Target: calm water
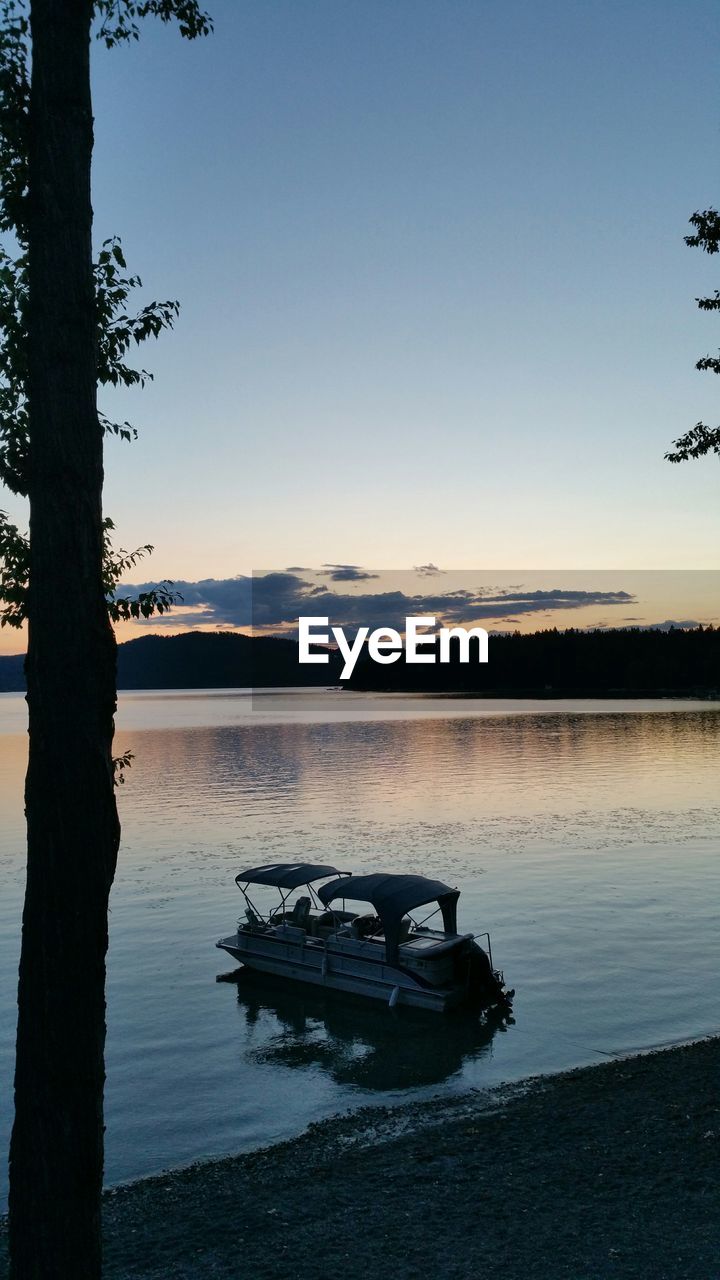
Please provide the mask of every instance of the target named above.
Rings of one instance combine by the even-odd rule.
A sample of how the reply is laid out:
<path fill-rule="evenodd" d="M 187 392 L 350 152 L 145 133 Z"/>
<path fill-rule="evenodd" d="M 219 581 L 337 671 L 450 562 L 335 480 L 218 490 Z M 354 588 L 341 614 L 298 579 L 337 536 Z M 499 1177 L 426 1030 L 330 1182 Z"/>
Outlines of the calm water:
<path fill-rule="evenodd" d="M 119 796 L 124 840 L 112 900 L 109 994 L 107 1175 L 110 1182 L 285 1137 L 322 1116 L 368 1102 L 384 1103 L 509 1080 L 718 1030 L 720 1020 L 719 829 L 720 705 L 695 703 L 487 702 L 324 693 L 255 693 L 219 692 L 122 695 L 118 749 L 132 748 L 137 759 Z M 515 1024 L 495 1034 L 465 1018 L 434 1019 L 319 995 L 299 996 L 249 981 L 240 988 L 214 982 L 233 962 L 212 944 L 232 929 L 242 903 L 232 878 L 245 865 L 300 856 L 363 870 L 409 870 L 435 875 L 461 887 L 461 927 L 491 930 L 495 957 L 516 989 Z M 9 1135 L 15 988 L 23 873 L 22 781 L 25 763 L 25 706 L 20 695 L 0 695 L 0 1143 Z"/>

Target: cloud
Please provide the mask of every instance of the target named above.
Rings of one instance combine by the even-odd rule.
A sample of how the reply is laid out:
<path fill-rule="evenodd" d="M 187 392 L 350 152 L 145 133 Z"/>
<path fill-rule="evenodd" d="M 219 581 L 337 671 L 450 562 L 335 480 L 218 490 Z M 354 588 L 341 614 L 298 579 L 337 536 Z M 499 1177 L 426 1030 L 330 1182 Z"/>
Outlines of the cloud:
<path fill-rule="evenodd" d="M 434 615 L 442 625 L 502 622 L 514 626 L 524 617 L 549 617 L 556 612 L 634 603 L 634 597 L 624 591 L 544 590 L 505 590 L 488 594 L 485 588 L 455 590 L 430 594 L 408 594 L 400 590 L 348 594 L 305 579 L 298 574 L 285 571 L 247 577 L 174 582 L 174 588 L 183 598 L 183 603 L 161 618 L 148 619 L 148 625 L 170 627 L 208 625 L 283 631 L 295 626 L 300 615 L 328 616 L 330 626 L 345 626 L 350 631 L 360 625 L 402 627 L 408 615 Z M 139 593 L 153 585 L 148 583 L 121 587 L 122 594 Z M 353 569 L 357 566 L 327 566 L 332 571 Z M 689 626 L 685 623 L 665 624 Z"/>
<path fill-rule="evenodd" d="M 437 566 L 431 562 L 427 564 L 414 567 L 416 573 L 421 576 L 434 576 L 443 574 L 445 571 L 442 570 Z"/>
<path fill-rule="evenodd" d="M 252 621 L 252 595 L 253 579 L 242 575 L 234 578 L 224 579 L 207 579 L 194 582 L 173 580 L 172 589 L 182 597 L 182 602 L 167 614 L 146 620 L 148 625 L 170 627 L 203 625 L 210 624 L 249 627 Z M 153 583 L 122 584 L 118 589 L 118 595 L 137 595 L 152 588 Z"/>
<path fill-rule="evenodd" d="M 361 581 L 377 579 L 379 574 L 363 570 L 360 566 L 350 565 L 326 565 L 322 572 L 322 576 L 327 576 L 333 581 Z"/>

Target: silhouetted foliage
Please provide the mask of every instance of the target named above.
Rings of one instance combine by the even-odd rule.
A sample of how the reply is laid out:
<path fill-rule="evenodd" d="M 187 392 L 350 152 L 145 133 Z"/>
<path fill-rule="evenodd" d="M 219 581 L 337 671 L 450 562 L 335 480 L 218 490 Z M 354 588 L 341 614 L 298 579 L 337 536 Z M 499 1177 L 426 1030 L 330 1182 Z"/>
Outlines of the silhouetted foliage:
<path fill-rule="evenodd" d="M 209 35 L 213 29 L 213 23 L 209 15 L 201 10 L 196 0 L 96 0 L 94 8 L 100 19 L 98 36 L 109 49 L 120 43 L 139 39 L 140 31 L 137 20 L 150 16 L 155 16 L 165 23 L 177 21 L 181 35 L 189 39 Z"/>
<path fill-rule="evenodd" d="M 664 456 L 669 461 L 675 463 L 702 457 L 710 453 L 720 454 L 720 427 L 711 428 L 699 421 L 694 427 L 673 442 L 674 448 Z M 690 247 L 699 247 L 709 254 L 716 254 L 720 248 L 720 215 L 714 208 L 693 214 L 689 221 L 696 229 L 696 234 L 685 236 L 685 243 Z M 697 305 L 702 311 L 720 311 L 720 292 L 716 290 L 711 296 L 696 298 Z M 698 360 L 695 367 L 700 371 L 709 370 L 720 374 L 720 356 L 705 356 Z"/>

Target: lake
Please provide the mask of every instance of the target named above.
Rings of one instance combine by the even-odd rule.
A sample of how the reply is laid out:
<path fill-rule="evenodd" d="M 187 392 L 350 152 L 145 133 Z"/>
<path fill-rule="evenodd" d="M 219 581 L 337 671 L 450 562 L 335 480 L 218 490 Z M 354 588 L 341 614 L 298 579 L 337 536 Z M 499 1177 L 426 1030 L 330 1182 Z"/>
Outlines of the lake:
<path fill-rule="evenodd" d="M 120 696 L 117 750 L 133 750 L 136 759 L 118 796 L 124 832 L 112 900 L 108 985 L 107 1179 L 110 1183 L 281 1139 L 332 1113 L 520 1079 L 717 1031 L 720 1016 L 719 829 L 720 703 L 466 700 L 312 691 L 127 693 Z M 359 871 L 388 870 L 428 873 L 460 887 L 460 928 L 491 931 L 495 959 L 516 991 L 513 1025 L 494 1032 L 473 1018 L 435 1016 L 260 983 L 216 983 L 234 964 L 213 942 L 233 930 L 243 904 L 233 878 L 243 867 L 301 857 Z M 24 867 L 22 791 L 26 747 L 24 699 L 4 693 L 0 708 L 0 1144 L 9 1139 L 16 980 Z"/>

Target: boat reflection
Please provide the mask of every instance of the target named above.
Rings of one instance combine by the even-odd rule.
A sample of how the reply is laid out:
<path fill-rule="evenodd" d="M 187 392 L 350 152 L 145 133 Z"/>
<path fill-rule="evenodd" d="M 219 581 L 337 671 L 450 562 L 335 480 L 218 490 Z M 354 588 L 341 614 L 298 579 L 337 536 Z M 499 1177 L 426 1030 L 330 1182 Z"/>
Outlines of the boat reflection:
<path fill-rule="evenodd" d="M 417 1009 L 379 1007 L 367 1000 L 331 991 L 322 993 L 295 983 L 290 992 L 281 979 L 244 968 L 222 977 L 237 984 L 238 1007 L 246 1026 L 246 1058 L 259 1064 L 325 1072 L 336 1084 L 379 1092 L 411 1089 L 444 1083 L 470 1062 L 491 1054 L 494 1035 L 505 1033 L 514 1021 L 507 1013 L 487 1015 L 457 1011 L 441 1016 Z"/>

